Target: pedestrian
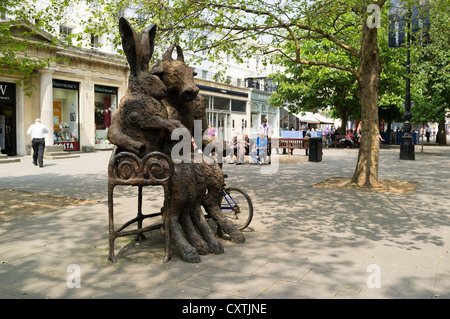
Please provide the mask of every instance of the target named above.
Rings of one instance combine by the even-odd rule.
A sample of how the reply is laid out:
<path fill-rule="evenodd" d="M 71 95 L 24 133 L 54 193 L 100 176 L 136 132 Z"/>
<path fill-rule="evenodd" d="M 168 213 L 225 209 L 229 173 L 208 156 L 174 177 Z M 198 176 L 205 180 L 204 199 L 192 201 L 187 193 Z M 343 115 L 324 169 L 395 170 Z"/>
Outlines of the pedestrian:
<path fill-rule="evenodd" d="M 234 157 L 238 158 L 238 143 L 237 136 L 234 136 L 232 140 L 229 142 L 228 146 L 230 150 L 229 159 L 229 164 L 234 164 Z"/>
<path fill-rule="evenodd" d="M 426 130 L 426 134 L 427 142 L 430 142 L 430 138 L 431 130 L 429 126 L 427 124 Z"/>
<path fill-rule="evenodd" d="M 267 119 L 265 118 L 264 118 L 262 123 L 259 128 L 258 135 L 264 134 L 263 135 L 268 139 L 270 136 L 271 138 L 272 133 L 270 125 L 267 123 Z"/>
<path fill-rule="evenodd" d="M 216 133 L 216 129 L 214 128 L 213 128 L 212 124 L 209 124 L 206 132 L 207 136 L 208 141 L 209 140 L 213 140 L 215 137 Z"/>
<path fill-rule="evenodd" d="M 308 140 L 311 138 L 311 134 L 312 133 L 308 132 L 305 137 L 305 139 L 309 139 Z M 308 148 L 306 148 L 305 151 L 306 154 L 304 155 L 308 156 Z M 309 144 L 308 145 L 309 147 Z"/>
<path fill-rule="evenodd" d="M 249 138 L 247 134 L 245 134 L 244 137 L 244 143 L 245 155 L 249 155 L 250 151 L 250 143 Z"/>
<path fill-rule="evenodd" d="M 302 129 L 302 137 L 305 138 L 307 130 L 308 130 L 308 125 L 305 123 L 303 123 L 301 127 Z"/>
<path fill-rule="evenodd" d="M 41 121 L 38 117 L 35 121 L 35 123 L 30 126 L 27 132 L 28 135 L 31 135 L 33 152 L 33 164 L 37 166 L 38 164 L 41 169 L 43 166 L 43 158 L 45 147 L 45 136 L 49 131 L 47 127 L 41 123 Z"/>
<path fill-rule="evenodd" d="M 250 151 L 250 156 L 256 164 L 262 164 L 262 161 L 266 162 L 265 158 L 265 154 L 267 149 L 268 141 L 266 137 L 265 137 L 263 133 L 261 133 L 258 137 L 251 152 Z"/>
<path fill-rule="evenodd" d="M 324 133 L 324 136 L 326 144 L 326 148 L 328 148 L 330 143 L 329 144 L 330 138 L 330 130 L 327 124 L 325 128 L 323 135 Z"/>
<path fill-rule="evenodd" d="M 353 147 L 355 140 L 355 136 L 350 128 L 349 130 L 348 128 L 345 139 L 345 144 L 348 150 L 349 149 Z"/>

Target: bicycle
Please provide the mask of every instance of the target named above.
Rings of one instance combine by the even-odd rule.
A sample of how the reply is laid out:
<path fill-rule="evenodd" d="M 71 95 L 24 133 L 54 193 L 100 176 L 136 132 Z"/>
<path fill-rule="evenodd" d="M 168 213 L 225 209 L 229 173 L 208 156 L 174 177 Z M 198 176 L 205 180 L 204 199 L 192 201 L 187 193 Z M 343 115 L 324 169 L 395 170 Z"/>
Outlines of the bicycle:
<path fill-rule="evenodd" d="M 246 192 L 239 188 L 235 187 L 226 187 L 225 188 L 226 184 L 224 184 L 223 194 L 223 198 L 221 204 L 221 209 L 225 217 L 229 219 L 238 229 L 242 230 L 246 228 L 251 223 L 253 216 L 253 205 L 251 200 L 249 196 Z M 224 178 L 228 177 L 224 173 Z"/>

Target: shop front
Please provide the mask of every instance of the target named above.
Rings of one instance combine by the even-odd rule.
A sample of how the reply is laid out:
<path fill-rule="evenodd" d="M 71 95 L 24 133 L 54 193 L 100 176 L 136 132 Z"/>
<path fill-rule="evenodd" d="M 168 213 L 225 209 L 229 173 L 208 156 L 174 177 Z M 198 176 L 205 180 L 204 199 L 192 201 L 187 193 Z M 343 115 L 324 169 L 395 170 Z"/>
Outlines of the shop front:
<path fill-rule="evenodd" d="M 256 138 L 257 136 L 259 127 L 264 119 L 267 119 L 267 123 L 271 126 L 272 130 L 272 137 L 278 137 L 279 133 L 279 111 L 268 103 L 270 97 L 272 93 L 253 89 L 251 93 L 251 125 L 250 136 Z"/>
<path fill-rule="evenodd" d="M 79 83 L 69 81 L 53 79 L 53 137 L 54 145 L 63 145 L 65 151 L 80 151 L 79 130 Z"/>
<path fill-rule="evenodd" d="M 118 99 L 117 95 L 118 91 L 118 87 L 113 87 L 98 85 L 94 85 L 95 113 L 95 149 L 99 149 L 112 148 L 112 146 L 109 142 L 107 137 L 107 133 L 111 123 L 112 116 L 117 109 Z"/>
<path fill-rule="evenodd" d="M 202 94 L 205 100 L 206 116 L 207 124 L 211 124 L 217 131 L 218 137 L 227 141 L 231 140 L 234 136 L 242 136 L 247 132 L 248 122 L 248 109 L 247 105 L 248 101 L 248 93 L 239 91 L 202 85 L 197 85 L 200 89 L 200 94 Z"/>
<path fill-rule="evenodd" d="M 14 83 L 0 82 L 0 145 L 1 153 L 6 154 L 12 156 L 17 155 L 16 142 L 16 86 Z"/>

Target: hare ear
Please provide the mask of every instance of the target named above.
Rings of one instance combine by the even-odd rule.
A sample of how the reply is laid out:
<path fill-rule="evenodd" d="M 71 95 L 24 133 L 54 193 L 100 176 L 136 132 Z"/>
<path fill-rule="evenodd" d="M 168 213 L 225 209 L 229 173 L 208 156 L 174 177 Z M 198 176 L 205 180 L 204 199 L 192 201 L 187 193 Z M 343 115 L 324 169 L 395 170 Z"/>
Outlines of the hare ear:
<path fill-rule="evenodd" d="M 178 45 L 176 45 L 177 53 L 177 60 L 184 62 L 184 57 L 182 48 Z"/>
<path fill-rule="evenodd" d="M 141 43 L 139 37 L 130 24 L 125 18 L 121 17 L 119 21 L 119 32 L 121 36 L 123 49 L 129 63 L 131 72 L 130 76 L 133 77 L 137 75 L 140 70 L 137 68 L 141 66 L 142 58 L 142 48 Z"/>
<path fill-rule="evenodd" d="M 162 60 L 164 61 L 168 61 L 172 60 L 172 54 L 174 49 L 176 45 L 174 44 L 172 44 L 164 54 Z"/>
<path fill-rule="evenodd" d="M 154 42 L 156 34 L 156 26 L 155 24 L 151 24 L 144 29 L 141 34 L 141 44 L 143 52 L 143 58 L 141 64 L 141 70 L 148 70 L 148 66 L 151 58 L 152 58 L 154 51 L 154 47 L 155 43 Z"/>

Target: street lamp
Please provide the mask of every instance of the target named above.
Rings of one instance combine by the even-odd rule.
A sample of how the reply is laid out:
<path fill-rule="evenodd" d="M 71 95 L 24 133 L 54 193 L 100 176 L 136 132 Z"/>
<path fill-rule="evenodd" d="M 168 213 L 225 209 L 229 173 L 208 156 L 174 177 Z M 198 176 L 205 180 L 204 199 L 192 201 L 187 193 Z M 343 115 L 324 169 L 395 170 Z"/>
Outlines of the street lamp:
<path fill-rule="evenodd" d="M 408 8 L 405 13 L 404 5 L 400 4 L 400 0 L 391 0 L 392 6 L 389 12 L 389 18 L 391 22 L 389 30 L 389 48 L 396 48 L 405 43 L 405 35 L 406 37 L 407 56 L 406 67 L 406 76 L 404 124 L 402 129 L 404 133 L 402 136 L 400 147 L 400 159 L 405 160 L 415 160 L 413 137 L 411 134 L 411 130 L 412 126 L 410 122 L 412 116 L 411 111 L 410 78 L 410 55 L 411 33 L 411 21 L 413 20 L 413 16 L 416 16 L 415 22 L 414 31 L 418 31 L 422 29 L 426 32 L 429 26 L 429 18 L 425 15 L 419 14 L 417 7 Z M 423 45 L 427 45 L 427 37 L 423 37 L 419 40 Z M 424 3 L 421 8 L 425 8 L 427 4 Z M 405 17 L 407 26 L 405 31 Z"/>
<path fill-rule="evenodd" d="M 406 72 L 406 77 L 405 100 L 405 107 L 403 131 L 404 133 L 402 136 L 400 147 L 400 159 L 407 160 L 415 160 L 415 156 L 413 138 L 411 134 L 411 130 L 412 126 L 410 122 L 412 116 L 411 111 L 410 81 L 410 38 L 411 18 L 412 14 L 410 9 L 408 9 L 407 34 L 406 33 L 407 41 L 407 49 Z"/>

